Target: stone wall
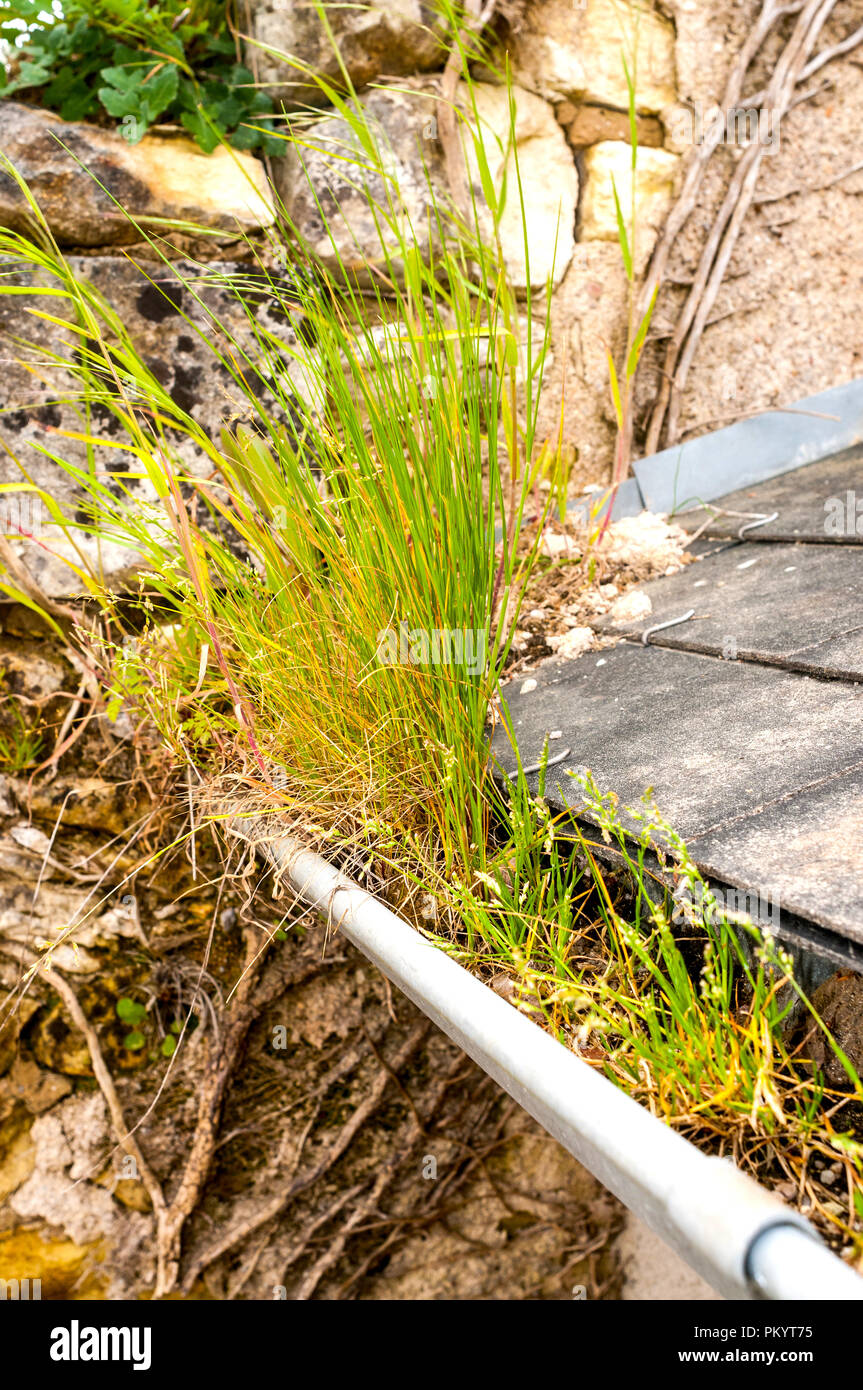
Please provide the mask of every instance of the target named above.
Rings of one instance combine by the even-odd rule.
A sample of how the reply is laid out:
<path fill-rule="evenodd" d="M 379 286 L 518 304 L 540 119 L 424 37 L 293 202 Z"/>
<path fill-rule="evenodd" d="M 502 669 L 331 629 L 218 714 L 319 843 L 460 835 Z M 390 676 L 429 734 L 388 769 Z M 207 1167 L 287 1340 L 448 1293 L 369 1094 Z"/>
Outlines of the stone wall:
<path fill-rule="evenodd" d="M 221 283 L 211 293 L 224 313 L 232 260 L 249 261 L 248 239 L 265 264 L 279 263 L 273 230 L 275 205 L 281 200 L 304 237 L 326 259 L 330 246 L 306 178 L 290 158 L 270 160 L 271 187 L 262 163 L 248 155 L 205 157 L 186 139 L 151 134 L 131 148 L 115 130 L 69 124 L 27 105 L 0 102 L 0 145 L 27 180 L 51 229 L 77 273 L 86 273 L 115 305 L 162 383 L 214 437 L 236 407 L 228 382 L 212 367 L 201 329 L 208 316 L 196 306 L 172 305 L 164 268 L 154 275 L 145 233 L 157 236 L 170 257 L 194 257 L 177 267 L 203 284 L 208 274 Z M 508 8 L 497 37 L 499 56 L 510 51 L 517 108 L 516 138 L 527 219 L 533 288 L 554 280 L 552 355 L 540 423 L 545 432 L 557 431 L 561 399 L 566 395 L 566 439 L 577 484 L 605 476 L 614 439 L 604 344 L 619 349 L 625 329 L 625 290 L 611 190 L 612 176 L 628 203 L 629 155 L 625 82 L 615 33 L 618 0 L 590 0 L 585 9 L 556 1 Z M 429 6 L 405 0 L 398 5 L 334 8 L 331 17 L 342 56 L 392 163 L 405 209 L 418 229 L 428 222 L 427 168 L 439 192 L 447 190 L 437 119 L 441 71 L 447 56 Z M 65 508 L 74 500 L 71 486 L 42 450 L 73 422 L 74 407 L 62 405 L 69 383 L 48 372 L 37 385 L 14 338 L 33 335 L 35 298 L 0 302 L 0 326 L 11 365 L 6 388 L 6 427 L 12 450 Z M 637 184 L 642 225 L 639 259 L 643 263 L 671 196 L 678 157 L 665 149 L 661 111 L 674 95 L 674 30 L 670 21 L 647 8 L 640 15 L 639 58 L 652 75 L 640 91 L 639 138 L 645 142 Z M 343 256 L 358 267 L 382 258 L 376 225 L 364 196 L 352 187 L 357 171 L 345 162 L 346 124 L 323 110 L 308 131 L 308 171 L 330 214 L 341 208 L 336 241 Z M 262 0 L 252 6 L 253 32 L 260 42 L 331 78 L 336 74 L 330 44 L 313 9 L 281 0 Z M 494 165 L 495 141 L 507 141 L 508 113 L 505 92 L 490 72 L 478 71 L 477 105 L 496 178 L 504 175 L 504 152 Z M 69 546 L 49 530 L 50 546 L 21 543 L 40 580 L 55 595 L 81 586 L 63 562 Z M 309 96 L 298 68 L 250 46 L 248 60 L 292 109 Z M 527 281 L 520 212 L 513 194 L 501 225 L 504 253 L 513 282 L 524 292 Z M 24 231 L 31 213 L 10 175 L 0 172 L 0 225 Z M 104 545 L 99 556 L 103 574 L 121 584 L 135 558 Z M 43 321 L 35 331 L 38 349 L 50 348 L 58 331 Z M 168 218 L 199 225 L 208 235 L 165 230 Z M 81 463 L 85 447 L 70 440 L 62 445 L 71 463 Z M 483 202 L 478 170 L 470 168 L 474 191 Z M 514 185 L 515 158 L 509 154 L 506 173 Z M 16 479 L 15 465 L 5 464 L 3 478 Z M 244 335 L 234 312 L 229 325 Z"/>
<path fill-rule="evenodd" d="M 689 438 L 760 410 L 786 405 L 861 375 L 861 341 L 857 328 L 863 307 L 863 175 L 859 171 L 859 132 L 863 123 L 863 48 L 836 57 L 801 86 L 800 99 L 778 125 L 774 147 L 762 162 L 757 189 L 698 350 L 681 401 L 680 438 Z M 762 6 L 753 0 L 715 6 L 699 0 L 674 0 L 679 102 L 687 104 L 665 113 L 670 144 L 677 128 L 689 133 L 693 121 L 678 121 L 681 111 L 707 119 L 721 101 L 728 68 Z M 656 333 L 666 333 L 675 323 L 704 244 L 743 149 L 733 143 L 716 150 L 694 211 L 675 247 L 656 315 Z M 863 24 L 863 0 L 842 0 L 825 25 L 818 47 L 824 53 L 852 34 Z M 639 408 L 646 415 L 659 384 L 659 353 L 647 360 L 639 394 Z M 770 41 L 746 92 L 764 86 L 780 50 L 778 39 Z"/>
<path fill-rule="evenodd" d="M 619 354 L 626 332 L 626 285 L 618 242 L 613 185 L 627 213 L 631 180 L 627 93 L 621 48 L 634 55 L 638 113 L 637 266 L 643 271 L 698 137 L 694 124 L 720 99 L 731 63 L 761 7 L 755 0 L 733 0 L 719 8 L 705 0 L 510 0 L 500 4 L 492 38 L 499 60 L 508 54 L 517 106 L 517 145 L 524 187 L 534 288 L 552 276 L 552 354 L 539 425 L 555 433 L 564 401 L 564 441 L 574 462 L 573 490 L 607 479 L 615 438 L 605 349 Z M 861 177 L 853 173 L 863 94 L 853 51 L 826 66 L 812 93 L 785 118 L 776 154 L 765 160 L 758 192 L 680 403 L 682 438 L 756 409 L 785 403 L 853 376 L 859 354 L 853 324 L 863 291 Z M 150 135 L 131 151 L 115 132 L 62 124 L 31 109 L 4 102 L 0 107 L 0 144 L 31 180 L 53 232 L 76 254 L 105 258 L 123 244 L 139 261 L 149 253 L 138 232 L 159 226 L 153 219 L 179 217 L 209 229 L 205 239 L 177 234 L 169 238 L 170 254 L 220 262 L 218 273 L 249 256 L 239 234 L 252 237 L 263 260 L 273 263 L 273 207 L 280 198 L 313 246 L 328 252 L 316 202 L 291 159 L 271 159 L 268 172 L 251 156 L 203 156 L 186 141 Z M 444 159 L 435 116 L 446 54 L 431 4 L 402 0 L 384 5 L 333 8 L 330 17 L 344 62 L 390 157 L 405 209 L 420 228 L 427 216 L 426 167 L 440 188 L 445 187 Z M 266 49 L 249 46 L 248 60 L 293 110 L 310 95 L 303 69 L 336 75 L 329 41 L 313 9 L 290 0 L 251 0 L 252 33 Z M 636 449 L 661 378 L 662 351 L 742 147 L 731 143 L 718 149 L 667 271 L 637 388 Z M 338 242 L 359 270 L 382 257 L 377 228 L 344 160 L 346 128 L 336 115 L 323 109 L 308 129 L 308 168 L 330 214 L 343 209 Z M 503 93 L 492 70 L 477 66 L 477 101 L 490 148 L 507 123 Z M 46 427 L 35 413 L 24 426 L 22 381 L 12 373 L 12 445 L 22 436 L 24 459 L 35 460 L 28 441 Z M 514 199 L 503 225 L 504 249 L 514 283 L 526 289 L 525 262 Z M 200 385 L 197 416 L 213 433 L 231 410 L 216 384 Z M 833 44 L 863 19 L 863 0 L 846 0 L 824 30 L 823 45 Z M 8 177 L 0 173 L 0 225 L 23 227 L 23 199 Z M 164 367 L 170 390 L 183 391 L 204 360 L 180 354 Z M 126 323 L 145 343 L 154 325 L 126 294 Z M 97 171 L 106 192 L 85 183 L 77 160 Z M 3 329 L 14 335 L 16 312 L 6 308 Z M 121 215 L 113 196 L 133 211 L 135 224 Z M 765 77 L 780 48 L 765 49 Z M 52 137 L 61 125 L 67 155 Z"/>
<path fill-rule="evenodd" d="M 269 390 L 263 374 L 278 367 L 283 395 L 292 383 L 298 392 L 309 389 L 289 351 L 297 342 L 297 326 L 270 290 L 280 277 L 272 276 L 265 291 L 254 297 L 255 276 L 234 261 L 210 261 L 204 268 L 180 258 L 175 269 L 188 283 L 184 286 L 166 266 L 123 258 L 111 247 L 98 256 L 67 255 L 68 266 L 76 275 L 85 276 L 131 330 L 141 357 L 157 383 L 215 440 L 223 422 L 234 426 L 248 418 L 248 404 L 228 368 L 213 355 L 211 344 L 217 322 L 261 369 L 245 375 L 262 395 Z M 85 433 L 71 378 L 65 372 L 45 369 L 45 354 L 58 349 L 61 332 L 56 322 L 24 316 L 27 309 L 49 310 L 55 319 L 72 320 L 72 307 L 66 300 L 45 299 L 41 291 L 53 281 L 47 273 L 17 273 L 13 279 L 21 294 L 0 298 L 0 336 L 10 345 L 17 334 L 26 332 L 30 344 L 10 350 L 4 373 L 4 389 L 9 408 L 3 419 L 3 431 L 35 484 L 49 493 L 67 516 L 75 517 L 78 491 L 73 479 L 53 462 L 49 454 L 61 450 L 69 465 L 87 471 L 87 442 L 59 432 Z M 118 587 L 131 580 L 138 563 L 137 553 L 110 540 L 81 533 L 66 537 L 32 501 L 29 510 L 40 519 L 39 544 L 17 537 L 9 541 L 40 587 L 53 597 L 80 590 L 80 583 L 66 561 L 86 559 L 96 574 L 102 572 Z M 118 498 L 128 494 L 149 511 L 151 527 L 166 524 L 154 487 L 145 479 L 111 480 L 110 474 L 134 468 L 135 461 L 126 450 L 114 447 L 108 456 L 106 485 Z M 178 432 L 174 443 L 183 467 L 195 476 L 205 476 L 213 465 L 200 447 Z M 97 403 L 90 412 L 89 431 L 115 445 L 119 442 L 120 423 Z M 257 348 L 257 333 L 268 333 L 283 344 L 283 352 L 271 347 L 266 369 Z M 231 286 L 242 271 L 246 298 L 254 303 L 256 319 L 254 326 Z M 20 479 L 13 465 L 2 471 L 8 482 Z"/>
<path fill-rule="evenodd" d="M 591 1176 L 533 1124 L 349 947 L 334 945 L 322 960 L 320 935 L 311 921 L 295 924 L 243 1007 L 248 1031 L 236 1056 L 218 1146 L 183 1241 L 183 1291 L 190 1298 L 289 1297 L 568 1299 L 613 1293 L 620 1284 L 613 1246 L 621 1209 Z M 244 939 L 258 934 L 263 901 L 215 891 L 222 863 L 200 864 L 197 885 L 182 854 L 151 863 L 159 832 L 158 754 L 121 718 L 93 717 L 53 777 L 0 776 L 0 1002 L 17 990 L 29 947 L 76 921 L 76 947 L 57 946 L 56 962 L 95 1030 L 129 1124 L 168 1196 L 210 1112 L 199 1114 L 199 1101 L 237 1018 L 219 1005 L 244 973 Z M 246 238 L 272 271 L 281 261 L 271 235 L 277 194 L 313 240 L 315 209 L 288 165 L 273 164 L 274 190 L 260 161 L 204 156 L 184 139 L 149 136 L 133 149 L 108 129 L 67 125 L 26 105 L 0 103 L 0 144 L 30 184 L 74 274 L 87 278 L 129 329 L 152 376 L 212 438 L 244 415 L 243 398 L 209 350 L 217 318 L 254 358 L 257 332 L 296 345 L 297 324 L 270 293 L 260 294 L 251 324 L 231 286 L 255 281 Z M 41 976 L 32 983 L 0 1042 L 0 1274 L 41 1280 L 44 1298 L 136 1298 L 153 1291 L 156 1240 L 152 1203 L 116 1145 L 90 1051 L 65 1003 Z M 4 367 L 0 431 L 33 480 L 74 516 L 77 492 L 50 453 L 83 470 L 89 463 L 72 384 L 49 361 L 70 337 L 71 306 L 45 294 L 48 276 L 17 271 L 14 296 L 0 297 Z M 401 72 L 407 92 L 363 92 L 398 160 L 403 196 L 422 217 L 419 152 L 424 124 L 434 122 L 443 51 L 425 28 L 426 7 L 404 4 L 367 18 L 344 10 L 344 51 L 358 83 Z M 576 245 L 580 179 L 574 152 L 550 102 L 527 86 L 518 88 L 518 136 L 530 209 L 532 278 L 540 285 L 551 272 L 562 294 Z M 0 736 L 13 734 L 16 702 L 38 713 L 47 755 L 82 680 L 27 609 L 0 604 Z M 158 1105 L 151 1104 L 165 1073 L 162 1035 L 179 996 L 190 1006 L 212 918 L 219 924 L 204 983 L 216 1020 L 190 1037 Z M 76 558 L 62 534 L 47 526 L 32 542 L 12 539 L 38 585 L 55 597 L 82 588 L 63 559 Z M 270 4 L 257 15 L 316 64 L 326 61 L 305 7 Z M 94 571 L 120 587 L 134 574 L 135 553 L 75 537 Z M 143 994 L 152 1000 L 144 1048 L 128 1048 L 117 1000 Z M 31 225 L 26 202 L 13 179 L 0 172 L 0 225 L 25 233 Z M 376 255 L 373 224 L 359 199 L 345 211 L 368 259 Z M 483 118 L 496 130 L 504 123 L 502 88 L 485 81 L 478 94 Z M 322 179 L 332 179 L 329 138 L 344 135 L 324 111 L 315 135 Z M 510 220 L 503 233 L 513 279 L 527 289 L 523 252 Z M 96 408 L 85 427 L 111 444 L 119 441 L 113 417 Z M 191 287 L 184 288 L 152 253 L 142 233 L 153 233 Z M 299 1172 L 298 1193 L 275 1219 L 268 1217 L 274 1191 L 288 1190 Z M 206 456 L 187 441 L 180 446 L 186 468 L 207 469 Z M 165 218 L 195 223 L 209 234 L 166 233 Z M 366 1231 L 385 1209 L 394 1217 L 379 1237 Z M 441 154 L 433 140 L 423 151 L 442 180 Z M 118 476 L 131 461 L 122 448 L 108 455 Z M 559 262 L 548 250 L 562 206 Z M 219 1257 L 212 1241 L 236 1230 L 239 1236 Z M 156 500 L 145 484 L 133 485 L 142 509 Z M 147 843 L 122 838 L 146 820 Z M 87 915 L 97 878 L 100 910 Z M 0 478 L 20 480 L 10 459 Z M 262 368 L 255 389 L 270 389 Z"/>

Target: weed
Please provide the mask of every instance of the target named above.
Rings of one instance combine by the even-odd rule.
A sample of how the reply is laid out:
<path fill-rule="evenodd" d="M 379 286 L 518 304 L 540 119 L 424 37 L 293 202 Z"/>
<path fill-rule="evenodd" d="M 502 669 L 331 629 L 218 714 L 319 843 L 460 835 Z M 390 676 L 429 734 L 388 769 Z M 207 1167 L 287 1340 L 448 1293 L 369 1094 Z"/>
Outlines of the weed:
<path fill-rule="evenodd" d="M 612 793 L 602 793 L 589 773 L 577 775 L 582 805 L 579 817 L 550 815 L 542 774 L 538 795 L 531 797 L 523 781 L 514 784 L 500 807 L 501 838 L 458 905 L 461 919 L 473 918 L 473 937 L 461 937 L 458 958 L 484 975 L 505 968 L 516 986 L 513 1002 L 658 1116 L 708 1150 L 729 1156 L 763 1180 L 789 1181 L 812 1203 L 813 1215 L 830 1238 L 856 1259 L 863 1257 L 859 1202 L 863 1187 L 863 1135 L 859 1126 L 863 1086 L 855 1069 L 820 1020 L 794 978 L 790 956 L 744 914 L 728 912 L 703 879 L 680 838 L 658 813 L 649 796 L 623 816 Z M 830 1089 L 806 1055 L 792 1044 L 791 1017 L 801 1011 L 825 1035 L 847 1078 L 844 1089 Z M 848 1200 L 840 1205 L 818 1181 L 813 1158 L 845 1166 Z"/>
<path fill-rule="evenodd" d="M 226 139 L 236 148 L 277 154 L 282 148 L 260 123 L 274 112 L 270 98 L 255 86 L 252 72 L 241 63 L 237 43 L 229 28 L 226 5 L 217 0 L 64 0 L 62 11 L 45 6 L 41 0 L 0 0 L 0 37 L 9 48 L 6 72 L 0 71 L 0 98 L 20 94 L 71 121 L 113 118 L 130 144 L 137 143 L 154 123 L 180 124 L 206 153 Z"/>
<path fill-rule="evenodd" d="M 633 430 L 632 399 L 634 380 L 643 350 L 659 291 L 658 283 L 646 310 L 639 321 L 636 310 L 638 296 L 637 257 L 638 220 L 637 211 L 637 170 L 638 160 L 636 82 L 636 55 L 633 51 L 631 71 L 625 52 L 621 54 L 627 88 L 631 155 L 630 181 L 631 193 L 628 231 L 617 188 L 613 180 L 613 190 L 619 243 L 628 285 L 627 338 L 620 372 L 616 367 L 610 347 L 606 346 L 610 385 L 617 430 L 611 490 L 598 539 L 602 537 L 610 521 L 618 488 L 628 475 L 630 468 Z"/>
<path fill-rule="evenodd" d="M 14 700 L 11 704 L 12 720 L 12 727 L 0 731 L 0 765 L 14 775 L 34 766 L 38 760 L 44 744 L 43 734 L 28 724 L 18 704 Z"/>

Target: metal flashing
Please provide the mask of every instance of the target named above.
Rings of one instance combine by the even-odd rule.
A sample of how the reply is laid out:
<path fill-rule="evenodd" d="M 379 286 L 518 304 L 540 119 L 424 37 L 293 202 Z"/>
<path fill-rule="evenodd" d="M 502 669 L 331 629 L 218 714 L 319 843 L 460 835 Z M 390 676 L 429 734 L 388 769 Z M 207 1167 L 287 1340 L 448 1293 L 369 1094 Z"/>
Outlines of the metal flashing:
<path fill-rule="evenodd" d="M 658 514 L 683 511 L 822 459 L 863 442 L 863 377 L 803 399 L 792 406 L 771 410 L 639 460 L 632 467 L 647 509 Z"/>

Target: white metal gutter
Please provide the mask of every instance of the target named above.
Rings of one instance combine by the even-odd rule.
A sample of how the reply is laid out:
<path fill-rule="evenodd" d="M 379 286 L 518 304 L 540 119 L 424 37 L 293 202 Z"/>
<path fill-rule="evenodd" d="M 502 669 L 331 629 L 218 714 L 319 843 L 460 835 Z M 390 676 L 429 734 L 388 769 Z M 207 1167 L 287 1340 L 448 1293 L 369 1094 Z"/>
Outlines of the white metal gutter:
<path fill-rule="evenodd" d="M 284 836 L 263 845 L 279 875 L 291 884 L 298 897 L 325 917 L 569 1151 L 727 1299 L 863 1300 L 863 1280 L 827 1249 L 808 1222 L 738 1170 L 730 1161 L 706 1156 L 572 1053 L 316 854 Z M 248 823 L 237 821 L 234 828 L 241 838 Z"/>

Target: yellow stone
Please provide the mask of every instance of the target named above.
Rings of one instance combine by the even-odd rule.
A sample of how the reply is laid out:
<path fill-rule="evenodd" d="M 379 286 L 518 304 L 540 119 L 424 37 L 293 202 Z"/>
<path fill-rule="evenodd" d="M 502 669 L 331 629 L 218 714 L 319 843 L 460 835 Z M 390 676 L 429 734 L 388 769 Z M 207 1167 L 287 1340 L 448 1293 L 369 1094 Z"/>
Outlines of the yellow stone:
<path fill-rule="evenodd" d="M 553 101 L 583 101 L 628 110 L 628 89 L 621 55 L 625 52 L 636 83 L 637 110 L 655 114 L 675 100 L 674 28 L 668 20 L 636 0 L 587 0 L 584 5 L 568 0 L 550 0 L 531 8 L 530 19 L 516 39 L 512 50 L 515 80 Z"/>
<path fill-rule="evenodd" d="M 148 1215 L 152 1210 L 152 1203 L 146 1189 L 140 1180 L 128 1179 L 118 1179 L 113 1168 L 109 1166 L 93 1180 L 98 1184 L 110 1192 L 112 1196 L 128 1209 Z"/>
<path fill-rule="evenodd" d="M 78 1301 L 104 1298 L 104 1284 L 88 1270 L 89 1261 L 103 1258 L 101 1241 L 82 1246 L 63 1238 L 54 1239 L 37 1229 L 26 1227 L 0 1234 L 0 1276 L 7 1281 L 28 1279 L 41 1281 L 41 1298 L 59 1300 L 73 1298 Z"/>
<path fill-rule="evenodd" d="M 161 204 L 167 216 L 178 218 L 186 214 L 191 220 L 223 226 L 236 219 L 238 231 L 270 226 L 275 218 L 263 165 L 249 153 L 220 146 L 209 156 L 189 139 L 146 136 L 137 145 L 123 146 L 118 143 L 113 146 L 114 156 L 151 190 L 155 205 Z M 205 217 L 209 210 L 213 219 Z"/>
<path fill-rule="evenodd" d="M 35 1165 L 35 1148 L 26 1126 L 20 1127 L 20 1119 L 16 1121 L 8 1119 L 4 1122 L 0 1145 L 0 1204 L 31 1176 Z"/>
<path fill-rule="evenodd" d="M 525 246 L 526 229 L 532 287 L 542 287 L 550 274 L 555 285 L 562 280 L 573 254 L 575 217 L 579 187 L 578 175 L 570 149 L 549 104 L 529 90 L 513 87 L 516 114 L 514 131 L 518 160 L 510 147 L 509 95 L 504 87 L 477 83 L 473 93 L 489 171 L 496 190 L 501 190 L 505 175 L 508 190 L 499 228 L 503 258 L 513 284 L 520 290 L 527 287 L 528 276 Z M 472 142 L 466 138 L 469 172 L 477 193 L 478 203 L 482 203 L 480 172 Z M 460 101 L 464 109 L 470 109 L 463 88 Z M 523 186 L 519 195 L 518 174 Z"/>
<path fill-rule="evenodd" d="M 618 241 L 618 230 L 614 193 L 616 187 L 629 239 L 632 246 L 631 204 L 632 192 L 631 146 L 617 141 L 600 143 L 587 150 L 585 156 L 585 185 L 582 203 L 581 241 Z M 638 269 L 643 267 L 672 203 L 678 158 L 665 150 L 639 149 L 635 185 L 636 223 L 637 227 L 636 260 Z"/>
<path fill-rule="evenodd" d="M 56 114 L 18 103 L 0 102 L 0 144 L 25 180 L 59 242 L 79 247 L 131 244 L 141 236 L 134 224 L 165 233 L 164 221 L 189 223 L 233 236 L 273 224 L 274 209 L 263 164 L 247 152 L 220 145 L 208 156 L 189 138 L 147 134 L 137 143 L 129 143 L 122 130 L 111 130 L 85 122 L 64 122 Z M 0 226 L 21 230 L 29 213 L 25 197 L 10 178 L 0 189 Z M 98 182 L 86 176 L 87 169 L 98 173 Z"/>

